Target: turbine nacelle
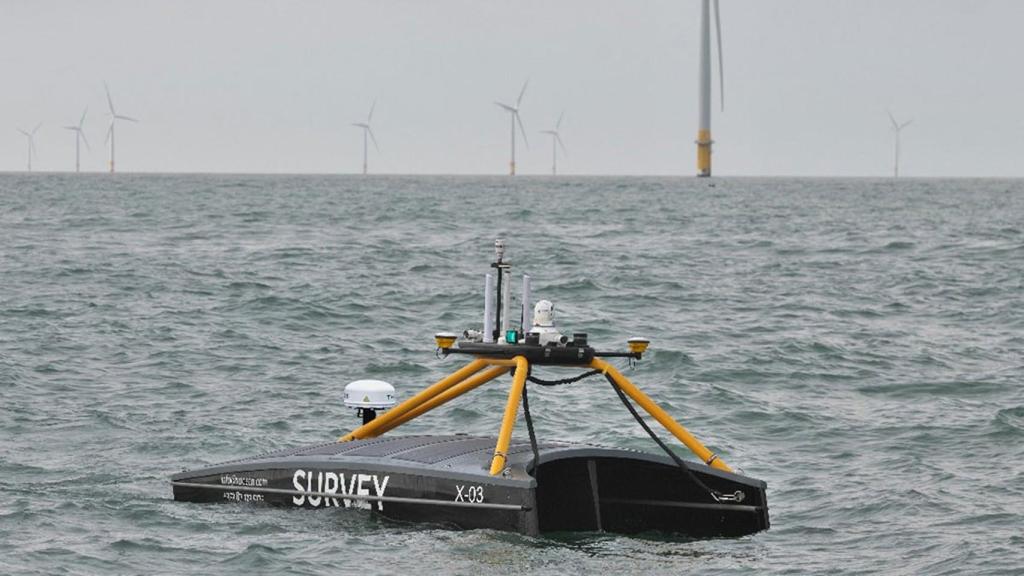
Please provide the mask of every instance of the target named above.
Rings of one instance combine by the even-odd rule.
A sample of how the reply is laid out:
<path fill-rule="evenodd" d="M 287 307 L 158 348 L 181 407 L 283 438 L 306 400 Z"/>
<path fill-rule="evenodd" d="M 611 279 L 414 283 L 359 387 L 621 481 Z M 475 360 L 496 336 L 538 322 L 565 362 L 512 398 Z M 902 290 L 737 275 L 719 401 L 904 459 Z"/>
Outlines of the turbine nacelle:
<path fill-rule="evenodd" d="M 38 123 L 31 131 L 27 131 L 23 129 L 19 128 L 17 130 L 24 135 L 30 139 L 33 139 L 35 135 L 41 126 L 42 123 Z"/>
<path fill-rule="evenodd" d="M 124 120 L 134 122 L 138 122 L 138 120 L 134 118 L 118 114 L 117 113 L 113 104 L 108 85 L 104 81 L 104 85 L 108 106 L 108 114 L 111 119 L 111 126 L 113 126 L 115 120 Z M 83 111 L 82 121 L 84 121 L 85 114 Z"/>
<path fill-rule="evenodd" d="M 556 130 L 543 130 L 539 133 L 550 135 L 557 144 L 563 151 L 563 152 L 567 153 L 567 150 L 560 136 L 560 132 Z"/>
<path fill-rule="evenodd" d="M 907 121 L 901 124 L 897 122 L 891 112 L 887 112 L 891 123 L 891 129 L 898 133 L 904 128 L 912 123 L 913 119 Z"/>
<path fill-rule="evenodd" d="M 24 135 L 28 139 L 30 146 L 33 150 L 33 152 L 35 148 L 34 143 L 34 137 L 41 126 L 42 123 L 39 123 L 30 131 L 25 130 L 18 127 L 17 131 Z"/>

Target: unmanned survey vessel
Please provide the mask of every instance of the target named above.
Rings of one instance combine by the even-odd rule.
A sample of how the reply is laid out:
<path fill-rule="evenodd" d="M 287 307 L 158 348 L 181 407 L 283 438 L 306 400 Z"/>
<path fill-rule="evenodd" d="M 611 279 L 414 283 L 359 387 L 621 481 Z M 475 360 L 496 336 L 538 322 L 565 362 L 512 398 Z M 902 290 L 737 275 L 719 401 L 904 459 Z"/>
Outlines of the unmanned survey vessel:
<path fill-rule="evenodd" d="M 530 307 L 530 276 L 523 275 L 518 328 L 512 323 L 510 264 L 504 260 L 505 244 L 497 239 L 493 271 L 486 274 L 482 330 L 435 334 L 438 353 L 445 357 L 467 356 L 468 364 L 396 405 L 396 391 L 388 382 L 360 379 L 346 386 L 344 402 L 361 416 L 363 424 L 335 441 L 260 455 L 176 474 L 171 481 L 175 500 L 194 502 L 242 502 L 317 509 L 362 508 L 391 519 L 442 524 L 460 528 L 487 528 L 533 535 L 556 531 L 664 532 L 696 537 L 741 536 L 769 528 L 766 483 L 735 472 L 609 362 L 619 359 L 632 363 L 641 360 L 650 342 L 644 338 L 629 338 L 627 350 L 603 351 L 590 346 L 586 333 L 563 335 L 555 325 L 553 304 L 543 299 Z M 607 380 L 608 410 L 621 403 L 661 449 L 656 453 L 536 438 L 529 411 L 527 383 L 550 386 L 572 385 L 592 376 Z M 508 373 L 513 377 L 497 436 L 441 435 L 398 436 L 390 431 Z M 700 463 L 681 459 L 646 423 L 634 403 L 700 458 Z M 573 378 L 543 380 L 533 370 L 551 366 L 579 368 L 584 372 Z M 529 438 L 513 441 L 512 432 L 522 405 Z"/>

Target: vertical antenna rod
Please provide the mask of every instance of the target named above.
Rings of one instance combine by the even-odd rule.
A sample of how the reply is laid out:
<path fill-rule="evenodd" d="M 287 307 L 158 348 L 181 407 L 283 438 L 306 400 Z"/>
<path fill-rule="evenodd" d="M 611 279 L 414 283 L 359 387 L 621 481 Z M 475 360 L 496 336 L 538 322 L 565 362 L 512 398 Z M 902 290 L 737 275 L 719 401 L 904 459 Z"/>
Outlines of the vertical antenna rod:
<path fill-rule="evenodd" d="M 485 276 L 485 288 L 484 286 L 485 296 L 483 326 L 483 342 L 488 343 L 494 342 L 494 276 L 488 272 Z"/>
<path fill-rule="evenodd" d="M 508 283 L 509 285 L 504 294 L 504 299 L 502 304 L 503 312 L 502 323 L 501 327 L 502 341 L 508 342 L 504 339 L 510 328 L 511 322 L 511 315 L 510 311 L 511 303 L 511 294 L 512 290 L 511 281 L 511 277 L 509 274 Z"/>
<path fill-rule="evenodd" d="M 524 274 L 522 278 L 522 316 L 521 329 L 524 334 L 528 332 L 532 327 L 532 309 L 530 306 L 531 290 L 530 281 L 531 279 L 529 275 Z"/>
<path fill-rule="evenodd" d="M 509 266 L 503 262 L 505 247 L 503 239 L 497 238 L 494 243 L 497 260 L 491 266 L 497 270 L 495 300 L 494 299 L 496 316 L 492 334 L 493 341 L 498 342 L 502 340 L 498 331 L 503 326 L 502 319 L 502 311 L 503 301 L 502 296 L 504 272 Z"/>

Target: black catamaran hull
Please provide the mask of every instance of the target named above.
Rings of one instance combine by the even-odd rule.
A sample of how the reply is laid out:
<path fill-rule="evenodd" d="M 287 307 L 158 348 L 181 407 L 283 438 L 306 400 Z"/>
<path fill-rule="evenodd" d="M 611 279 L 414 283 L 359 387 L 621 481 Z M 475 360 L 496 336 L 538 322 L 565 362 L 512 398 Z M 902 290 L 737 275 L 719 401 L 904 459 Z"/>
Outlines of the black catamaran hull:
<path fill-rule="evenodd" d="M 457 435 L 390 437 L 308 446 L 180 473 L 171 478 L 175 500 L 195 502 L 251 502 L 303 508 L 362 508 L 395 520 L 446 524 L 461 528 L 487 528 L 533 535 L 553 531 L 604 531 L 624 533 L 659 531 L 696 537 L 739 536 L 769 528 L 765 482 L 695 464 L 689 466 L 705 485 L 738 501 L 717 501 L 666 456 L 633 451 L 572 444 L 540 444 L 536 478 L 532 476 L 534 456 L 529 444 L 515 444 L 508 450 L 508 466 L 498 477 L 487 474 L 496 439 Z"/>

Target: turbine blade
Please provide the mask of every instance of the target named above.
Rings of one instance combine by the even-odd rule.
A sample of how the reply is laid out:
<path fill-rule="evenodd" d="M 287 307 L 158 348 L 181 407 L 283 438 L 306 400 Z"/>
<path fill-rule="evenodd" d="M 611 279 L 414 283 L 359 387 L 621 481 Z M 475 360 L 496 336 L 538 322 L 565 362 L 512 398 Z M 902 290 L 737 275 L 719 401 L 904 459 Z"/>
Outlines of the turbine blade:
<path fill-rule="evenodd" d="M 377 141 L 374 134 L 372 130 L 373 129 L 368 126 L 367 125 L 366 129 L 370 137 L 374 144 L 375 148 L 379 154 L 380 150 Z"/>
<path fill-rule="evenodd" d="M 514 112 L 514 116 L 516 119 L 520 129 L 525 144 L 527 148 L 529 148 L 528 139 L 525 129 L 521 120 L 521 116 L 518 112 Z"/>
<path fill-rule="evenodd" d="M 114 107 L 107 83 L 104 80 L 104 86 L 110 112 L 111 115 L 116 115 Z"/>
<path fill-rule="evenodd" d="M 369 126 L 367 124 L 363 123 L 352 123 L 352 126 L 362 128 L 360 129 L 365 129 Z"/>
<path fill-rule="evenodd" d="M 714 0 L 716 32 L 718 58 L 719 70 L 720 88 L 721 110 L 724 111 L 724 69 L 722 47 L 721 25 L 719 0 Z"/>
<path fill-rule="evenodd" d="M 913 119 L 911 119 L 904 123 L 899 126 L 900 131 L 901 130 L 912 123 L 913 121 Z"/>
<path fill-rule="evenodd" d="M 113 131 L 114 127 L 113 119 L 112 119 L 105 137 L 104 144 L 105 145 L 109 142 L 111 135 Z"/>
<path fill-rule="evenodd" d="M 899 128 L 899 124 L 898 124 L 893 116 L 890 111 L 887 111 L 888 116 L 891 122 L 891 124 L 894 130 L 898 130 Z"/>
<path fill-rule="evenodd" d="M 69 130 L 76 131 L 80 130 L 78 126 L 65 126 L 62 128 Z"/>
<path fill-rule="evenodd" d="M 17 131 L 26 136 L 27 137 L 31 137 L 31 134 L 23 129 L 18 128 Z"/>
<path fill-rule="evenodd" d="M 564 117 L 564 111 L 562 111 L 556 123 L 555 130 L 556 131 L 559 129 Z"/>
<path fill-rule="evenodd" d="M 495 100 L 495 104 L 500 107 L 507 111 L 514 113 L 516 112 L 516 109 L 509 105 L 496 101 Z"/>
<path fill-rule="evenodd" d="M 78 134 L 82 139 L 86 146 L 87 150 L 91 151 L 91 148 L 87 139 L 83 131 L 79 130 Z"/>
<path fill-rule="evenodd" d="M 83 112 L 79 124 L 78 123 L 79 128 L 81 128 L 84 122 L 88 109 L 87 107 Z"/>
<path fill-rule="evenodd" d="M 518 97 L 516 101 L 516 108 L 518 109 L 521 103 L 523 97 L 527 88 L 529 82 L 528 78 L 524 83 L 524 84 Z"/>
<path fill-rule="evenodd" d="M 114 118 L 134 122 L 139 122 L 138 120 L 134 118 L 121 115 L 115 115 Z"/>
<path fill-rule="evenodd" d="M 34 136 L 37 131 L 38 131 L 42 124 L 41 122 L 34 127 L 32 131 L 32 135 Z"/>
<path fill-rule="evenodd" d="M 372 104 L 367 119 L 367 125 L 371 122 L 375 108 L 377 100 L 375 99 Z"/>
<path fill-rule="evenodd" d="M 558 133 L 556 132 L 554 136 L 557 142 L 565 155 L 568 155 L 567 150 Z"/>

